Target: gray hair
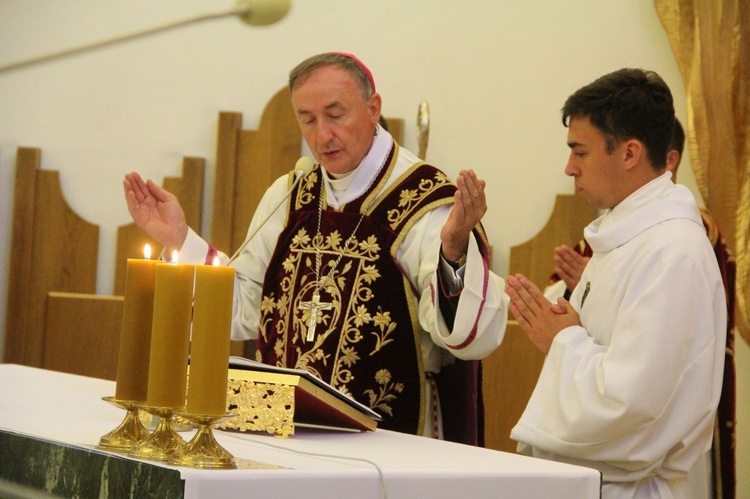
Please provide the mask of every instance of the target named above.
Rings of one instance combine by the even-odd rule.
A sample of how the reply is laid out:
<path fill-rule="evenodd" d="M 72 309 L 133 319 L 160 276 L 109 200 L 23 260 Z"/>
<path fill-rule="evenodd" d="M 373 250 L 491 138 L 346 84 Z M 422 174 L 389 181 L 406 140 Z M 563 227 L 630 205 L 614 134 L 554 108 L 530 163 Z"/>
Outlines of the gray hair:
<path fill-rule="evenodd" d="M 314 71 L 322 67 L 329 66 L 334 66 L 348 71 L 354 78 L 361 90 L 365 100 L 369 100 L 374 93 L 374 88 L 367 74 L 358 61 L 346 55 L 337 53 L 323 53 L 311 57 L 303 61 L 290 71 L 289 76 L 289 88 L 291 92 L 299 85 L 305 82 Z"/>

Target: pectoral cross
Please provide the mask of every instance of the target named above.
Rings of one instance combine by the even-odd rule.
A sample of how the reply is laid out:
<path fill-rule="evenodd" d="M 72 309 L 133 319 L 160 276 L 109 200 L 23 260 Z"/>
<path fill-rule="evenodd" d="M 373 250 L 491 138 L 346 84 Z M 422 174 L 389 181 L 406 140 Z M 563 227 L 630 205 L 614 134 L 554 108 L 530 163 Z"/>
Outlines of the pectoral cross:
<path fill-rule="evenodd" d="M 320 311 L 325 310 L 329 310 L 332 308 L 332 304 L 327 302 L 320 302 L 320 297 L 319 293 L 316 289 L 313 294 L 312 301 L 300 302 L 298 308 L 305 310 L 305 309 L 310 310 L 310 315 L 308 323 L 308 329 L 305 341 L 313 341 Z"/>

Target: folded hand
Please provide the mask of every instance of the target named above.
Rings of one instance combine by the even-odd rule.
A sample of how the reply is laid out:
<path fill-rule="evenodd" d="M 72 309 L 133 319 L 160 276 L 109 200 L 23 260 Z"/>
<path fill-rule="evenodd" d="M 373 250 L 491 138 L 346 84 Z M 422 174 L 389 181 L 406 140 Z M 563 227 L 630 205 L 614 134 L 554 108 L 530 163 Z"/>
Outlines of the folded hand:
<path fill-rule="evenodd" d="M 527 335 L 544 354 L 548 352 L 556 335 L 562 330 L 569 326 L 580 325 L 580 319 L 578 314 L 566 300 L 560 298 L 557 304 L 553 304 L 545 298 L 541 291 L 523 275 L 517 274 L 506 279 L 506 291 L 511 298 L 510 309 L 514 317 Z"/>

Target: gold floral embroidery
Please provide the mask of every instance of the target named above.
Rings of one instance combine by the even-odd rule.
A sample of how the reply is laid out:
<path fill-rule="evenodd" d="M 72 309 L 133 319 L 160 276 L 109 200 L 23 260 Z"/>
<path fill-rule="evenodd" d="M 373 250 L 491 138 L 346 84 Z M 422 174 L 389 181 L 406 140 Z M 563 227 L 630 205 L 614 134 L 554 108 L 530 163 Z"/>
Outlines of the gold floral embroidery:
<path fill-rule="evenodd" d="M 371 318 L 369 313 L 364 305 L 360 305 L 354 313 L 354 319 L 355 325 L 361 327 L 361 326 L 370 322 Z"/>
<path fill-rule="evenodd" d="M 365 390 L 365 394 L 369 396 L 369 406 L 375 410 L 379 410 L 391 416 L 393 416 L 391 407 L 387 404 L 398 397 L 393 393 L 402 393 L 405 386 L 401 383 L 396 383 L 391 381 L 391 373 L 385 369 L 380 369 L 375 375 L 375 380 L 380 387 L 377 394 L 372 390 Z"/>
<path fill-rule="evenodd" d="M 261 323 L 259 329 L 259 333 L 263 340 L 266 341 L 268 337 L 266 333 L 267 327 L 271 321 L 273 316 L 273 312 L 276 308 L 276 302 L 272 293 L 270 296 L 263 296 L 261 302 L 261 308 L 262 316 L 268 317 L 263 321 Z M 261 352 L 255 352 L 258 354 Z"/>
<path fill-rule="evenodd" d="M 340 245 L 342 240 L 342 238 L 338 231 L 334 231 L 326 237 L 326 243 L 328 247 L 336 249 L 340 249 Z"/>
<path fill-rule="evenodd" d="M 275 301 L 272 296 L 265 296 L 267 297 L 263 297 L 263 299 L 261 303 L 261 312 L 266 313 L 271 313 L 275 308 Z"/>
<path fill-rule="evenodd" d="M 398 206 L 403 207 L 408 206 L 412 203 L 418 200 L 418 194 L 416 190 L 406 189 L 400 193 Z"/>
<path fill-rule="evenodd" d="M 400 325 L 393 319 L 402 311 L 391 308 L 387 299 L 374 300 L 374 292 L 384 287 L 379 263 L 382 257 L 389 258 L 388 251 L 393 248 L 381 248 L 381 240 L 375 235 L 346 238 L 350 231 L 339 228 L 327 234 L 314 234 L 308 229 L 298 228 L 296 234 L 289 234 L 287 254 L 281 263 L 281 274 L 268 296 L 263 297 L 261 336 L 275 353 L 277 365 L 292 365 L 327 380 L 336 389 L 356 399 L 369 401 L 370 407 L 392 417 L 398 406 L 410 372 L 402 379 L 401 371 L 393 363 L 392 349 L 399 344 L 394 335 Z M 411 218 L 421 216 L 421 211 L 433 203 L 432 198 L 451 182 L 442 172 L 433 172 L 416 184 L 391 192 L 388 196 L 397 196 L 396 208 L 391 200 L 385 215 L 392 230 L 400 231 Z M 322 255 L 320 293 L 333 307 L 320 315 L 316 334 L 311 342 L 304 343 L 301 338 L 306 336 L 310 311 L 298 309 L 299 302 L 310 296 L 318 284 L 314 272 L 316 251 Z M 316 169 L 300 182 L 295 194 L 293 212 L 318 201 L 316 190 L 320 184 L 320 171 Z M 360 364 L 381 365 L 376 375 L 354 380 L 354 370 Z M 343 252 L 344 256 L 339 265 L 334 264 Z M 356 397 L 350 392 L 356 388 Z"/>
<path fill-rule="evenodd" d="M 382 277 L 375 263 L 380 259 L 381 248 L 374 234 L 360 241 L 355 237 L 346 249 L 340 231 L 336 230 L 325 236 L 317 235 L 313 237 L 302 227 L 292 239 L 289 256 L 285 259 L 282 266 L 284 273 L 279 286 L 281 296 L 275 300 L 273 296 L 264 296 L 262 311 L 272 317 L 274 307 L 277 319 L 273 326 L 279 338 L 273 346 L 279 365 L 284 365 L 291 352 L 286 351 L 290 344 L 286 338 L 288 322 L 293 320 L 295 333 L 292 343 L 296 344 L 299 335 L 306 335 L 309 310 L 304 310 L 297 314 L 293 313 L 297 308 L 295 303 L 291 303 L 292 290 L 297 301 L 311 291 L 315 284 L 307 275 L 314 264 L 313 257 L 316 245 L 326 259 L 321 274 L 328 276 L 331 266 L 343 249 L 346 259 L 323 283 L 323 291 L 328 294 L 326 300 L 334 304 L 333 308 L 319 317 L 318 332 L 312 344 L 296 347 L 297 362 L 295 368 L 306 369 L 317 376 L 321 376 L 314 367 L 319 361 L 326 366 L 331 365 L 331 375 L 330 384 L 344 393 L 350 394 L 350 389 L 347 385 L 353 378 L 352 369 L 362 357 L 357 346 L 363 339 L 363 333 L 374 326 L 378 330 L 368 333 L 375 335 L 377 346 L 366 355 L 373 356 L 393 340 L 388 337 L 398 326 L 391 318 L 391 313 L 380 306 L 375 310 L 370 309 L 370 303 L 374 295 L 370 286 Z M 386 371 L 389 380 L 383 384 L 382 377 L 376 381 L 381 385 L 377 395 L 371 390 L 364 394 L 382 411 L 392 413 L 391 403 L 403 389 L 403 385 L 390 381 L 391 373 Z M 340 329 L 340 337 L 337 351 L 327 353 L 321 348 L 328 337 Z M 343 290 L 350 294 L 346 300 L 341 294 Z M 347 310 L 342 310 L 343 303 L 347 303 Z M 292 289 L 296 281 L 296 289 Z"/>
<path fill-rule="evenodd" d="M 390 312 L 383 312 L 379 306 L 373 322 L 380 330 L 378 333 L 377 331 L 370 333 L 376 336 L 376 348 L 369 354 L 372 356 L 381 350 L 384 346 L 393 341 L 392 339 L 388 339 L 388 336 L 396 329 L 396 323 L 390 319 Z"/>
<path fill-rule="evenodd" d="M 298 233 L 298 234 L 294 236 L 293 240 L 293 244 L 298 245 L 305 245 L 309 244 L 310 240 L 310 237 L 305 229 L 306 228 L 301 228 Z"/>
<path fill-rule="evenodd" d="M 318 171 L 314 171 L 306 175 L 302 181 L 296 198 L 295 209 L 299 209 L 304 206 L 310 203 L 314 200 L 314 195 L 312 191 L 317 182 L 318 176 Z"/>
<path fill-rule="evenodd" d="M 380 247 L 377 242 L 377 238 L 373 235 L 371 235 L 365 240 L 359 243 L 360 249 L 366 252 L 376 254 L 380 251 Z"/>
<path fill-rule="evenodd" d="M 276 355 L 280 357 L 283 355 L 284 347 L 284 343 L 282 338 L 277 338 L 277 339 L 274 346 L 274 351 Z"/>
<path fill-rule="evenodd" d="M 436 171 L 434 178 L 421 180 L 417 189 L 403 189 L 399 194 L 399 200 L 398 204 L 399 208 L 395 208 L 388 211 L 387 216 L 390 226 L 394 229 L 405 219 L 409 216 L 412 210 L 419 206 L 420 202 L 436 190 L 450 182 L 444 173 Z"/>

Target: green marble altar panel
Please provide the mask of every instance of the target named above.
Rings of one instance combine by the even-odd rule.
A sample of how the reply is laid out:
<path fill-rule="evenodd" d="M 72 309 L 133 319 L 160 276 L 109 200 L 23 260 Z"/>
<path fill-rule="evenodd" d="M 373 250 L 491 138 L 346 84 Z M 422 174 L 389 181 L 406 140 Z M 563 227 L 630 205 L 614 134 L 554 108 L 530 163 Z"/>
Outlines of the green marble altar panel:
<path fill-rule="evenodd" d="M 166 468 L 91 449 L 79 448 L 0 430 L 0 478 L 57 496 L 66 497 L 95 497 L 182 498 L 184 494 L 184 484 L 177 470 Z"/>

